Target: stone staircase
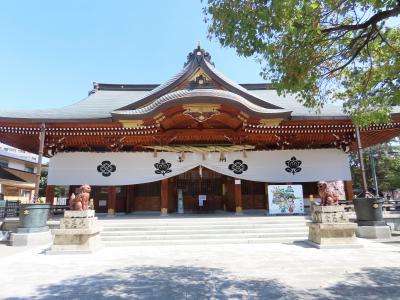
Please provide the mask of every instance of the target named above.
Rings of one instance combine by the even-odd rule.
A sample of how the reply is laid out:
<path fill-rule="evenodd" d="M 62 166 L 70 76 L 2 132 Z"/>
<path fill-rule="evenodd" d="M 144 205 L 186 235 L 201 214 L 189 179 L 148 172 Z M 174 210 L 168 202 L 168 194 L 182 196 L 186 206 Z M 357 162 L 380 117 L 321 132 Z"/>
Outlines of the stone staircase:
<path fill-rule="evenodd" d="M 308 234 L 307 217 L 299 216 L 269 217 L 252 217 L 242 216 L 238 217 L 232 216 L 227 217 L 223 216 L 219 217 L 179 217 L 128 219 L 102 220 L 103 230 L 101 234 L 102 243 L 107 247 L 139 246 L 150 245 L 163 245 L 228 244 L 273 243 L 290 243 L 307 239 Z"/>

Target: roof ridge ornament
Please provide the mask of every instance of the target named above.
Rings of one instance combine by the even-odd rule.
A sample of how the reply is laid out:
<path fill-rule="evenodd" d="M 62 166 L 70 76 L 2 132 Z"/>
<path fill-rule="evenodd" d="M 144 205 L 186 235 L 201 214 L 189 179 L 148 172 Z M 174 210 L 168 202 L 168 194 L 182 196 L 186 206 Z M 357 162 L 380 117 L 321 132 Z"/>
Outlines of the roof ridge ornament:
<path fill-rule="evenodd" d="M 211 60 L 211 55 L 203 49 L 201 48 L 200 43 L 198 40 L 197 46 L 194 50 L 187 55 L 187 60 L 183 67 L 185 67 L 190 64 L 193 60 L 196 60 L 197 64 L 200 65 L 201 60 L 204 59 L 215 67 L 215 65 Z"/>

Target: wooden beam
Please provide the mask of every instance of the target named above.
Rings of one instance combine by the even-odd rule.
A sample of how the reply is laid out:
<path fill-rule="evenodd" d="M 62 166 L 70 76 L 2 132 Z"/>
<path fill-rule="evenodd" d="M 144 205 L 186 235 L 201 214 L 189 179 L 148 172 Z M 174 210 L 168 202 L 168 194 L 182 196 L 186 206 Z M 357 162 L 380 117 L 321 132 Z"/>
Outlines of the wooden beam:
<path fill-rule="evenodd" d="M 55 186 L 53 185 L 47 185 L 46 188 L 46 194 L 45 192 L 46 198 L 46 202 L 47 204 L 51 204 L 52 205 L 54 200 L 55 194 Z"/>
<path fill-rule="evenodd" d="M 366 176 L 365 166 L 364 164 L 363 151 L 360 133 L 359 127 L 357 126 L 355 127 L 356 131 L 356 138 L 357 142 L 358 156 L 360 164 L 361 169 L 362 181 L 363 193 L 364 193 L 363 197 L 367 197 L 368 192 L 368 188 Z"/>
<path fill-rule="evenodd" d="M 38 201 L 39 195 L 40 179 L 41 177 L 42 163 L 44 148 L 45 139 L 46 135 L 46 129 L 45 124 L 42 124 L 39 136 L 39 148 L 38 152 L 39 156 L 38 157 L 38 161 L 36 165 L 37 170 L 36 171 L 35 186 L 34 197 L 33 202 L 35 203 Z"/>
<path fill-rule="evenodd" d="M 131 213 L 134 207 L 134 185 L 128 185 L 127 187 L 126 204 L 126 213 Z"/>
<path fill-rule="evenodd" d="M 345 193 L 347 202 L 348 201 L 352 201 L 353 197 L 353 193 L 352 180 L 346 180 L 348 181 L 344 181 Z"/>
<path fill-rule="evenodd" d="M 112 216 L 115 215 L 116 209 L 116 187 L 114 186 L 109 186 L 108 189 L 108 198 L 107 209 L 108 207 L 107 213 Z"/>
<path fill-rule="evenodd" d="M 169 186 L 168 179 L 165 179 L 161 180 L 161 215 L 164 216 L 168 214 L 168 210 Z"/>

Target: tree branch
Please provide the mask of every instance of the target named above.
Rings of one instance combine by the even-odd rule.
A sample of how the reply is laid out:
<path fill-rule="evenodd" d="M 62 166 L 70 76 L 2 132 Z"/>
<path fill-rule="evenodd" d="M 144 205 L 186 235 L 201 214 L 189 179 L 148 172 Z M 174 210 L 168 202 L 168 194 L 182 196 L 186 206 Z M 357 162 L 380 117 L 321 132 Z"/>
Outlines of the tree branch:
<path fill-rule="evenodd" d="M 371 40 L 372 34 L 373 34 L 375 30 L 373 28 L 368 34 L 366 38 L 363 43 L 359 46 L 351 57 L 347 62 L 340 66 L 322 75 L 324 76 L 334 73 L 345 68 L 351 63 L 355 60 L 355 58 L 359 55 L 362 50 Z"/>
<path fill-rule="evenodd" d="M 400 14 L 400 6 L 390 10 L 379 12 L 374 15 L 369 19 L 365 22 L 360 24 L 345 25 L 341 25 L 334 27 L 323 29 L 320 31 L 323 33 L 329 33 L 337 31 L 348 30 L 352 31 L 361 29 L 365 29 L 372 25 L 372 24 L 376 24 L 381 21 L 390 17 L 396 16 Z"/>

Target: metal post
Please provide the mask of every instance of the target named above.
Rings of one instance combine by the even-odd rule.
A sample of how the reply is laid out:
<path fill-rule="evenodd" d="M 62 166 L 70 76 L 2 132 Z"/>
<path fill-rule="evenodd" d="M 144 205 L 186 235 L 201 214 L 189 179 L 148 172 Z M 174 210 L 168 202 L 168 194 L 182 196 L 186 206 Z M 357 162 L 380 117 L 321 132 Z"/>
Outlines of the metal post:
<path fill-rule="evenodd" d="M 358 126 L 355 126 L 355 130 L 357 142 L 358 156 L 360 163 L 362 179 L 362 184 L 364 195 L 365 198 L 368 194 L 368 187 L 367 183 L 365 167 L 363 157 L 363 151 L 362 147 L 361 140 L 360 132 Z"/>
<path fill-rule="evenodd" d="M 41 173 L 42 165 L 42 160 L 43 156 L 45 139 L 46 131 L 46 127 L 44 123 L 42 123 L 40 128 L 39 141 L 39 148 L 38 155 L 37 170 L 36 175 L 35 188 L 33 201 L 35 204 L 38 200 L 39 196 L 39 190 Z"/>
<path fill-rule="evenodd" d="M 377 199 L 379 196 L 379 189 L 378 184 L 376 171 L 375 158 L 374 159 L 372 148 L 370 148 L 369 151 L 369 156 L 371 163 L 371 167 L 374 183 L 375 188 L 375 192 Z"/>

